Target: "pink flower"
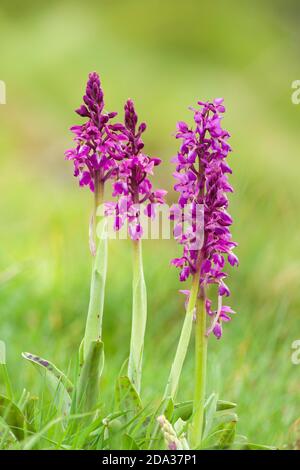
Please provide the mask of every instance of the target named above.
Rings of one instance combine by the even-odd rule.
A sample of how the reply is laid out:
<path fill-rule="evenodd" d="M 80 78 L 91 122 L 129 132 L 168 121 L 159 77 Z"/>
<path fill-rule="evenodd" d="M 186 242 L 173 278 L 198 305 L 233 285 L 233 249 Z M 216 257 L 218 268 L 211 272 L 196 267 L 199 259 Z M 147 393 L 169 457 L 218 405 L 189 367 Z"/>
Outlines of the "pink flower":
<path fill-rule="evenodd" d="M 176 138 L 181 140 L 179 152 L 173 160 L 176 164 L 176 170 L 174 174 L 176 181 L 174 188 L 179 194 L 178 207 L 171 209 L 171 218 L 175 221 L 174 236 L 183 247 L 183 256 L 172 261 L 175 266 L 180 267 L 180 280 L 184 281 L 200 269 L 200 285 L 217 284 L 219 293 L 219 302 L 221 306 L 222 296 L 230 296 L 230 292 L 224 280 L 227 276 L 225 269 L 225 254 L 230 265 L 238 265 L 238 259 L 232 251 L 236 244 L 232 239 L 230 231 L 232 219 L 227 211 L 228 205 L 227 193 L 234 191 L 228 180 L 228 175 L 232 172 L 226 160 L 232 149 L 228 143 L 229 133 L 221 127 L 222 114 L 225 110 L 223 99 L 219 98 L 211 102 L 198 102 L 199 107 L 193 110 L 195 127 L 191 128 L 182 121 L 178 122 Z M 206 306 L 207 312 L 213 319 L 213 328 L 210 329 L 218 339 L 222 334 L 221 322 L 231 318 L 225 315 L 227 307 L 221 307 L 216 311 L 211 311 L 211 299 L 206 299 Z M 202 207 L 204 212 L 202 225 L 197 224 L 197 207 Z M 202 247 L 195 247 L 195 241 L 199 235 L 199 229 L 203 231 L 203 242 Z"/>
<path fill-rule="evenodd" d="M 79 182 L 80 186 L 88 186 L 93 192 L 96 178 L 104 183 L 107 179 L 115 177 L 117 165 L 113 158 L 120 143 L 124 137 L 119 131 L 119 124 L 109 125 L 110 120 L 118 114 L 116 112 L 104 113 L 104 99 L 99 76 L 94 72 L 89 75 L 86 89 L 86 93 L 83 98 L 84 103 L 75 111 L 82 117 L 88 118 L 84 124 L 71 127 L 71 130 L 75 136 L 74 140 L 76 144 L 75 148 L 70 149 L 65 152 L 65 159 L 73 161 L 74 167 L 74 176 L 79 178 Z"/>
<path fill-rule="evenodd" d="M 124 125 L 120 125 L 118 129 L 122 136 L 122 141 L 119 140 L 119 145 L 115 147 L 114 161 L 118 161 L 118 165 L 116 181 L 113 186 L 113 196 L 118 197 L 118 202 L 107 204 L 107 214 L 114 215 L 118 222 L 114 224 L 115 230 L 119 230 L 124 224 L 127 219 L 128 223 L 128 229 L 130 237 L 134 240 L 138 240 L 143 236 L 143 231 L 140 220 L 140 204 L 147 203 L 144 213 L 150 218 L 155 217 L 155 207 L 159 204 L 163 204 L 166 191 L 161 189 L 153 190 L 151 182 L 149 178 L 153 173 L 154 168 L 160 164 L 161 160 L 157 158 L 150 157 L 142 152 L 144 145 L 141 136 L 146 129 L 146 123 L 141 123 L 137 129 L 138 117 L 135 111 L 133 101 L 129 99 L 125 105 L 125 114 Z"/>

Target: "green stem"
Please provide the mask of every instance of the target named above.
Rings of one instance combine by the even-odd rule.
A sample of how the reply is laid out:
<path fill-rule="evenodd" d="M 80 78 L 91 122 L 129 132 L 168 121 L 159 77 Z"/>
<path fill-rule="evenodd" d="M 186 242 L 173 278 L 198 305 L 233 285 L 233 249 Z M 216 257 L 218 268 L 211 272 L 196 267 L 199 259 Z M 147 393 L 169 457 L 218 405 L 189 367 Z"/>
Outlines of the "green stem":
<path fill-rule="evenodd" d="M 188 304 L 186 309 L 186 313 L 177 348 L 174 360 L 172 364 L 166 388 L 165 389 L 164 395 L 156 414 L 164 415 L 168 408 L 170 401 L 174 403 L 176 396 L 183 366 L 186 356 L 192 331 L 194 314 L 196 310 L 196 306 L 199 289 L 200 269 L 194 274 Z M 154 429 L 151 438 L 149 448 L 153 448 L 159 433 L 159 426 L 157 422 L 154 425 Z"/>
<path fill-rule="evenodd" d="M 183 365 L 187 352 L 190 340 L 192 329 L 193 322 L 193 318 L 195 311 L 197 299 L 199 288 L 199 279 L 200 273 L 196 272 L 193 278 L 191 289 L 184 322 L 182 329 L 174 360 L 171 369 L 167 385 L 164 394 L 164 399 L 169 397 L 173 400 L 175 399 L 181 374 Z"/>
<path fill-rule="evenodd" d="M 94 219 L 96 222 L 97 218 L 97 212 L 98 208 L 104 201 L 104 183 L 98 179 L 97 178 L 95 183 L 94 200 Z"/>
<path fill-rule="evenodd" d="M 195 449 L 201 444 L 203 426 L 205 397 L 206 379 L 207 349 L 206 322 L 205 297 L 206 296 L 202 295 L 197 299 L 196 310 L 195 339 L 195 383 L 193 407 L 193 417 L 191 427 L 191 433 L 190 437 L 191 443 L 191 448 Z"/>
<path fill-rule="evenodd" d="M 99 180 L 97 177 L 95 182 L 94 203 L 94 216 L 93 220 L 94 224 L 94 234 L 96 245 L 96 254 L 93 261 L 90 295 L 90 299 L 83 344 L 83 356 L 86 360 L 92 342 L 101 340 L 104 302 L 107 267 L 107 247 L 106 226 L 107 222 L 105 217 L 97 215 L 97 211 L 99 207 L 103 202 L 104 196 L 104 183 Z"/>
<path fill-rule="evenodd" d="M 132 285 L 133 291 L 132 316 L 132 323 L 130 349 L 128 368 L 128 376 L 135 387 L 138 393 L 140 393 L 141 386 L 142 364 L 144 341 L 147 317 L 147 296 L 143 270 L 141 239 L 133 242 L 133 281 Z"/>

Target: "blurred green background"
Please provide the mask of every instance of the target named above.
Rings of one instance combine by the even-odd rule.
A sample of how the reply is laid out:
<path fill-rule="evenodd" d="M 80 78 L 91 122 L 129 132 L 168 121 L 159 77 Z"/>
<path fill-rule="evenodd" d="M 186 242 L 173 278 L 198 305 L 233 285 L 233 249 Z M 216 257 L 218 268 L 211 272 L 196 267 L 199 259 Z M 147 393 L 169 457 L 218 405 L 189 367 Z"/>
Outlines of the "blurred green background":
<path fill-rule="evenodd" d="M 240 268 L 230 272 L 231 305 L 239 313 L 226 328 L 221 342 L 211 338 L 209 356 L 209 391 L 219 391 L 222 399 L 237 400 L 240 419 L 239 432 L 248 434 L 251 440 L 276 445 L 286 442 L 289 425 L 300 415 L 300 367 L 291 363 L 291 342 L 300 338 L 299 189 L 299 129 L 300 107 L 291 103 L 291 82 L 300 78 L 299 39 L 300 4 L 296 1 L 241 1 L 153 0 L 73 1 L 27 2 L 2 0 L 0 10 L 0 78 L 7 86 L 7 105 L 0 105 L 1 215 L 0 275 L 0 338 L 6 342 L 9 370 L 15 386 L 39 392 L 39 377 L 20 357 L 21 351 L 27 350 L 49 358 L 66 370 L 74 359 L 83 333 L 88 302 L 91 261 L 88 244 L 88 226 L 93 198 L 87 189 L 80 189 L 72 174 L 72 165 L 64 160 L 64 150 L 72 146 L 69 126 L 81 121 L 72 111 L 80 104 L 88 72 L 96 69 L 101 75 L 108 110 L 122 111 L 125 100 L 130 97 L 135 100 L 139 116 L 149 124 L 145 139 L 147 151 L 162 158 L 163 162 L 156 175 L 157 185 L 169 188 L 169 202 L 175 201 L 170 160 L 178 147 L 173 135 L 177 119 L 192 119 L 187 107 L 198 101 L 223 96 L 228 109 L 224 123 L 232 135 L 233 152 L 229 158 L 234 171 L 231 181 L 237 191 L 231 199 L 231 212 L 234 218 L 233 234 L 239 245 Z M 184 315 L 184 298 L 179 294 L 178 272 L 168 264 L 179 251 L 174 241 L 146 241 L 144 248 L 149 301 L 149 319 L 144 360 L 144 397 L 150 402 L 157 401 L 163 391 Z M 130 244 L 126 241 L 111 241 L 104 330 L 106 364 L 103 382 L 104 398 L 110 400 L 116 374 L 128 353 L 130 328 L 131 284 Z M 191 398 L 193 382 L 193 354 L 191 349 L 184 371 L 179 396 L 185 399 Z"/>

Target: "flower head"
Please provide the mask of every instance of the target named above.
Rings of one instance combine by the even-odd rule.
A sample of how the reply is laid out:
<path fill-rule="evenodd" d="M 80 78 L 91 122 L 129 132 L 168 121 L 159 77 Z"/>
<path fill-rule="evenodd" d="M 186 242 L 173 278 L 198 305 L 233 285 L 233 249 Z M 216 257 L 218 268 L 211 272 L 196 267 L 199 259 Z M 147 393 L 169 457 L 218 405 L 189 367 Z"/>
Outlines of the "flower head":
<path fill-rule="evenodd" d="M 149 178 L 153 173 L 154 167 L 160 164 L 161 160 L 155 157 L 150 157 L 142 152 L 144 145 L 141 135 L 146 129 L 146 123 L 141 123 L 137 128 L 138 118 L 135 110 L 133 101 L 129 99 L 126 103 L 124 108 L 125 112 L 124 125 L 118 128 L 123 140 L 120 146 L 116 148 L 116 152 L 115 159 L 119 161 L 118 168 L 118 175 L 113 186 L 113 196 L 118 197 L 117 203 L 107 203 L 107 214 L 113 214 L 115 217 L 114 229 L 119 230 L 127 220 L 130 237 L 134 240 L 140 239 L 143 234 L 140 217 L 140 204 L 146 204 L 144 214 L 149 217 L 155 217 L 155 206 L 164 202 L 165 191 L 161 189 L 157 190 L 153 189 L 152 184 Z"/>
<path fill-rule="evenodd" d="M 157 417 L 157 421 L 161 429 L 162 435 L 163 433 L 164 440 L 168 450 L 181 450 L 183 449 L 183 445 L 181 441 L 177 436 L 176 432 L 171 424 L 164 415 L 160 415 L 162 416 Z"/>
<path fill-rule="evenodd" d="M 176 138 L 182 140 L 179 152 L 173 161 L 177 164 L 174 176 L 177 181 L 174 188 L 179 194 L 178 204 L 172 208 L 171 217 L 175 222 L 174 234 L 179 243 L 183 245 L 183 257 L 172 260 L 172 264 L 180 268 L 180 280 L 184 281 L 198 270 L 200 271 L 200 286 L 214 284 L 218 285 L 218 310 L 212 310 L 210 299 L 207 304 L 207 312 L 212 318 L 212 324 L 208 331 L 214 333 L 218 339 L 222 334 L 222 323 L 230 320 L 230 314 L 234 312 L 228 307 L 222 305 L 222 298 L 230 295 L 229 289 L 225 282 L 227 275 L 225 271 L 226 261 L 233 266 L 238 264 L 238 259 L 232 251 L 237 244 L 233 242 L 230 230 L 232 219 L 227 211 L 228 205 L 227 193 L 234 191 L 228 180 L 228 176 L 232 172 L 226 160 L 231 149 L 228 143 L 229 133 L 221 127 L 221 116 L 225 111 L 223 104 L 223 99 L 216 99 L 212 102 L 198 102 L 199 107 L 193 110 L 195 127 L 191 128 L 184 122 L 179 122 Z M 199 227 L 199 213 L 201 222 Z M 194 243 L 201 240 L 201 244 Z"/>
<path fill-rule="evenodd" d="M 122 136 L 118 131 L 118 125 L 109 125 L 109 121 L 117 115 L 117 112 L 104 113 L 104 98 L 98 73 L 94 72 L 89 74 L 85 95 L 83 97 L 84 102 L 76 111 L 81 117 L 88 118 L 84 124 L 71 127 L 76 145 L 75 148 L 70 149 L 65 152 L 66 159 L 73 160 L 74 166 L 74 176 L 78 177 L 80 186 L 84 186 L 88 185 L 93 192 L 96 180 L 105 181 L 109 178 L 114 176 L 116 171 L 116 163 L 113 157 L 116 153 L 116 149 Z"/>

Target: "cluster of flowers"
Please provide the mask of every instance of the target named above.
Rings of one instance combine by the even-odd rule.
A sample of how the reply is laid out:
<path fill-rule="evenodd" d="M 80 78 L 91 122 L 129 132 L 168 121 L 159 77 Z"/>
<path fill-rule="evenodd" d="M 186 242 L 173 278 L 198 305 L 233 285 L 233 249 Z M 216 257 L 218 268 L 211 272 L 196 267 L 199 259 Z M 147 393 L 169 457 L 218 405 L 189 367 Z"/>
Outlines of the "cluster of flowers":
<path fill-rule="evenodd" d="M 71 127 L 71 131 L 75 134 L 76 147 L 66 151 L 65 155 L 67 160 L 74 160 L 74 175 L 79 178 L 79 185 L 84 186 L 88 185 L 93 192 L 97 181 L 103 184 L 109 179 L 113 180 L 113 195 L 118 198 L 117 202 L 106 203 L 106 213 L 115 217 L 114 226 L 115 230 L 119 230 L 127 220 L 129 233 L 132 239 L 137 240 L 141 238 L 143 233 L 140 221 L 140 204 L 146 204 L 145 214 L 149 217 L 155 217 L 155 205 L 164 203 L 165 190 L 153 190 L 149 177 L 153 172 L 153 168 L 162 162 L 157 158 L 152 158 L 141 152 L 144 146 L 141 136 L 146 129 L 146 123 L 141 123 L 137 129 L 137 117 L 132 100 L 128 100 L 125 105 L 125 116 L 124 123 L 110 123 L 117 114 L 116 112 L 104 113 L 104 99 L 99 77 L 96 73 L 90 73 L 86 89 L 86 93 L 83 98 L 84 104 L 75 112 L 88 119 L 84 124 Z"/>
<path fill-rule="evenodd" d="M 94 190 L 96 181 L 104 182 L 111 177 L 115 177 L 117 168 L 115 161 L 113 157 L 118 146 L 120 137 L 111 127 L 110 122 L 117 114 L 116 112 L 104 113 L 104 98 L 99 77 L 96 73 L 90 73 L 86 89 L 86 93 L 83 98 L 84 104 L 75 112 L 82 117 L 88 118 L 84 124 L 72 126 L 70 130 L 74 133 L 75 148 L 70 149 L 65 152 L 66 159 L 74 161 L 74 176 L 79 178 L 79 183 L 82 187 L 88 185 L 93 192 Z"/>
<path fill-rule="evenodd" d="M 225 160 L 232 149 L 228 143 L 229 133 L 221 128 L 221 115 L 225 110 L 222 99 L 215 99 L 214 102 L 198 102 L 198 109 L 191 108 L 194 114 L 195 129 L 191 128 L 184 122 L 179 122 L 176 138 L 182 140 L 179 152 L 173 160 L 176 164 L 174 176 L 177 181 L 173 189 L 180 193 L 178 203 L 171 208 L 171 219 L 175 221 L 174 236 L 183 247 L 183 257 L 172 259 L 172 264 L 180 268 L 180 280 L 185 281 L 196 273 L 200 271 L 200 291 L 208 284 L 218 284 L 218 308 L 213 310 L 211 300 L 206 297 L 206 312 L 213 320 L 206 334 L 214 333 L 218 339 L 222 334 L 222 322 L 229 322 L 233 311 L 229 306 L 223 305 L 222 298 L 231 295 L 225 281 L 227 275 L 225 271 L 226 257 L 230 266 L 238 265 L 238 259 L 232 251 L 236 244 L 231 238 L 230 227 L 232 220 L 227 211 L 228 203 L 227 193 L 234 191 L 228 181 L 228 174 L 233 173 Z M 154 167 L 161 163 L 160 159 L 148 156 L 143 151 L 144 146 L 142 135 L 146 129 L 146 124 L 142 122 L 138 127 L 138 119 L 132 99 L 127 101 L 124 108 L 125 112 L 124 123 L 111 123 L 117 112 L 104 113 L 104 100 L 99 77 L 96 73 L 90 73 L 82 106 L 75 112 L 88 119 L 84 124 L 71 127 L 76 147 L 66 151 L 66 159 L 74 161 L 74 175 L 79 178 L 79 184 L 83 186 L 88 185 L 93 192 L 97 182 L 104 184 L 108 179 L 112 180 L 114 201 L 106 204 L 106 215 L 114 215 L 114 227 L 117 232 L 127 222 L 130 237 L 134 240 L 139 240 L 143 234 L 140 218 L 141 204 L 145 204 L 144 214 L 152 219 L 155 215 L 156 204 L 163 204 L 166 191 L 160 189 L 154 190 L 150 180 Z M 199 214 L 203 225 L 199 226 Z M 182 291 L 188 295 L 190 291 Z"/>
<path fill-rule="evenodd" d="M 153 218 L 155 215 L 155 208 L 156 204 L 163 204 L 166 191 L 161 189 L 153 190 L 149 176 L 153 174 L 153 168 L 161 163 L 161 159 L 150 157 L 143 153 L 144 144 L 141 137 L 146 128 L 146 123 L 141 123 L 137 130 L 138 117 L 135 111 L 133 100 L 128 100 L 125 105 L 125 125 L 120 126 L 119 130 L 125 138 L 119 148 L 117 157 L 119 161 L 118 170 L 118 177 L 113 186 L 113 196 L 118 197 L 118 201 L 106 204 L 108 215 L 115 214 L 115 221 L 114 226 L 115 230 L 119 230 L 127 220 L 129 233 L 133 240 L 137 240 L 141 238 L 143 234 L 143 230 L 140 221 L 140 204 L 146 204 L 144 212 L 147 216 Z"/>
<path fill-rule="evenodd" d="M 238 264 L 238 260 L 232 251 L 236 244 L 232 239 L 230 231 L 232 220 L 227 211 L 228 203 L 227 193 L 232 192 L 232 188 L 228 181 L 228 174 L 233 173 L 225 160 L 232 149 L 228 143 L 229 133 L 221 127 L 221 114 L 225 112 L 222 99 L 217 99 L 212 102 L 198 102 L 199 109 L 192 109 L 194 115 L 195 129 L 189 128 L 185 122 L 179 122 L 176 138 L 182 140 L 179 152 L 173 161 L 177 164 L 174 176 L 177 182 L 174 188 L 180 194 L 178 203 L 171 212 L 171 216 L 175 223 L 174 235 L 183 247 L 183 257 L 172 259 L 172 264 L 180 268 L 180 280 L 184 281 L 200 270 L 200 289 L 209 284 L 218 284 L 218 310 L 212 310 L 212 301 L 206 298 L 206 313 L 212 318 L 212 323 L 206 334 L 213 332 L 218 339 L 222 334 L 222 322 L 228 322 L 233 311 L 229 306 L 222 305 L 222 297 L 230 295 L 230 291 L 224 281 L 228 274 L 224 271 L 226 259 L 233 266 Z M 198 207 L 202 207 L 203 215 L 203 222 L 201 230 L 203 235 L 202 246 L 197 247 L 196 241 L 199 236 L 199 212 Z M 188 218 L 187 230 L 183 228 Z M 182 291 L 188 295 L 189 291 Z M 188 204 L 189 210 L 185 210 Z"/>

